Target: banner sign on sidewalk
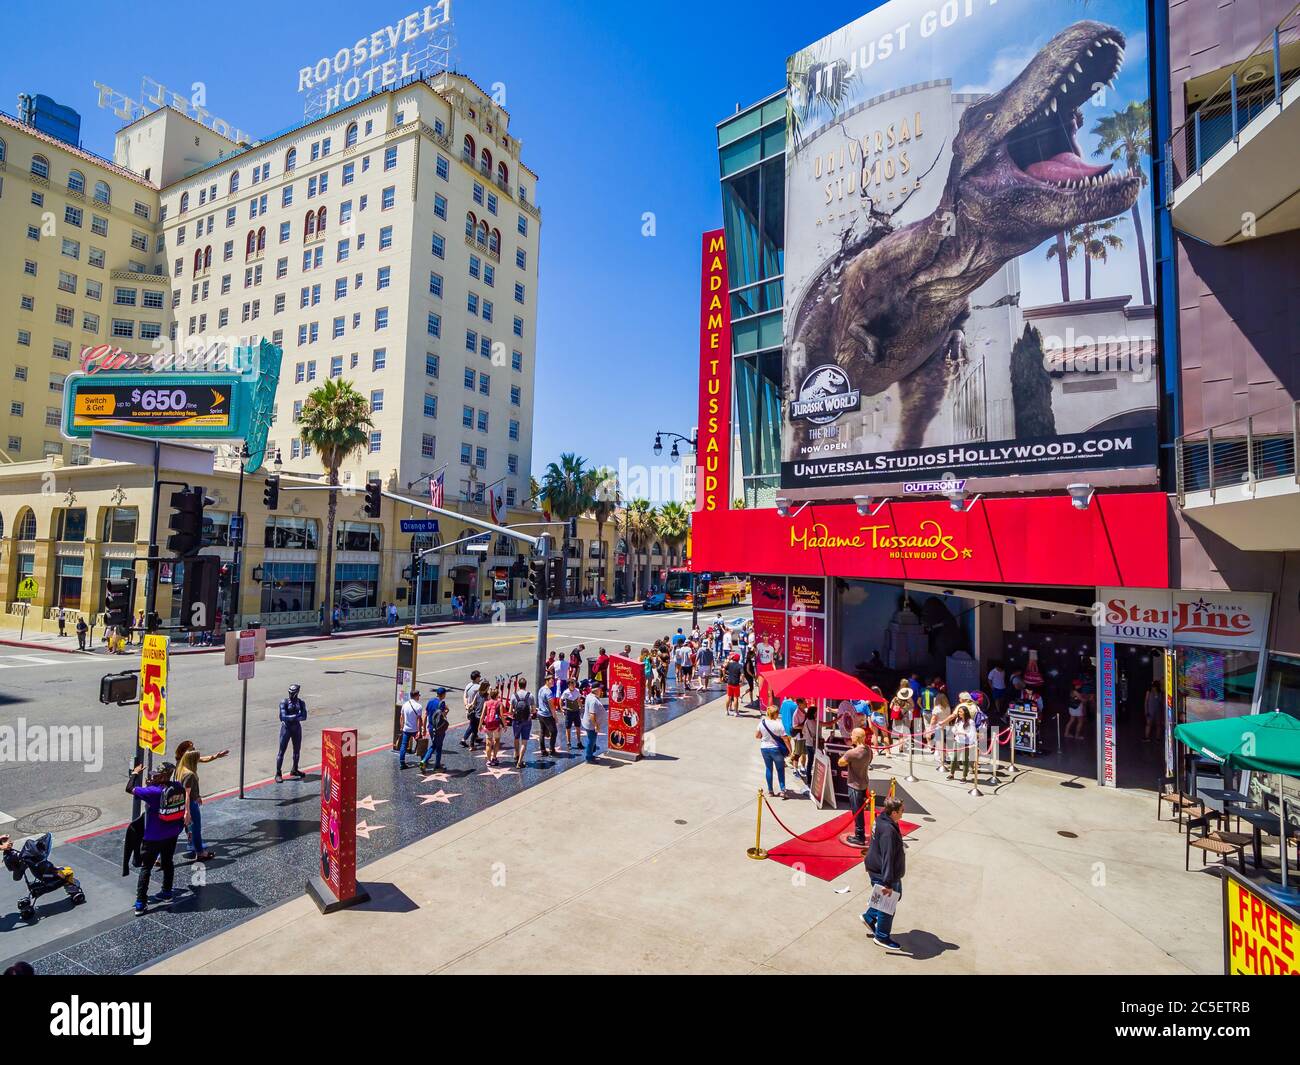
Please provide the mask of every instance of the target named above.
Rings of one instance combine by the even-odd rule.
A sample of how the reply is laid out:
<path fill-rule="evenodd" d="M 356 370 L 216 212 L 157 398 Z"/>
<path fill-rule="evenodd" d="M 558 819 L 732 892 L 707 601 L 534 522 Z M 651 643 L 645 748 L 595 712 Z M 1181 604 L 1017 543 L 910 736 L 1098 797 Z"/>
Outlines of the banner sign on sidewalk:
<path fill-rule="evenodd" d="M 356 879 L 356 837 L 357 731 L 353 729 L 322 729 L 322 750 L 320 812 L 319 876 L 308 883 L 307 889 L 322 912 L 326 913 L 367 900 L 368 894 L 358 890 Z"/>
<path fill-rule="evenodd" d="M 398 636 L 398 648 L 395 681 L 393 747 L 397 748 L 401 740 L 402 727 L 401 718 L 401 708 L 416 687 L 416 675 L 418 656 L 418 634 L 408 626 Z"/>
<path fill-rule="evenodd" d="M 139 703 L 138 726 L 138 747 L 161 756 L 166 753 L 167 721 L 168 637 L 157 634 L 146 634 L 143 639 L 141 658 L 141 672 L 142 692 Z"/>
<path fill-rule="evenodd" d="M 645 727 L 645 697 L 644 670 L 640 662 L 619 656 L 609 658 L 608 717 L 609 751 L 642 756 Z"/>

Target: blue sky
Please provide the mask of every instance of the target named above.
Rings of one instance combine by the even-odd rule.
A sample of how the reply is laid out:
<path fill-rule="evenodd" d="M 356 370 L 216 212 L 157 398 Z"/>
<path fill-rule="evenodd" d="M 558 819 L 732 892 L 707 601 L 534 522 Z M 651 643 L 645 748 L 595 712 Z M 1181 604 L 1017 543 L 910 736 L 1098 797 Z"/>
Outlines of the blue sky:
<path fill-rule="evenodd" d="M 523 140 L 525 161 L 540 174 L 538 198 L 543 210 L 534 471 L 562 451 L 575 450 L 594 463 L 651 464 L 655 429 L 688 433 L 695 419 L 698 345 L 699 234 L 721 224 L 714 125 L 736 109 L 783 87 L 786 56 L 876 7 L 872 2 L 831 0 L 805 5 L 759 0 L 680 6 L 611 3 L 545 4 L 500 0 L 453 0 L 459 68 L 483 86 L 504 82 L 512 132 Z M 136 96 L 143 74 L 177 90 L 204 81 L 210 110 L 257 137 L 270 134 L 302 118 L 302 101 L 295 91 L 297 69 L 422 6 L 414 0 L 387 0 L 365 7 L 340 0 L 295 4 L 226 0 L 219 4 L 175 4 L 142 20 L 111 4 L 80 3 L 53 19 L 41 5 L 5 6 L 0 27 L 11 46 L 0 74 L 0 107 L 12 114 L 18 92 L 43 92 L 82 112 L 84 146 L 109 155 L 118 119 L 96 106 L 95 80 Z M 642 237 L 644 213 L 655 213 L 656 236 Z"/>
<path fill-rule="evenodd" d="M 698 348 L 699 233 L 721 224 L 714 125 L 735 109 L 783 87 L 785 58 L 793 50 L 859 16 L 872 5 L 861 1 L 795 5 L 757 0 L 680 7 L 621 3 L 544 4 L 511 0 L 453 0 L 459 68 L 482 85 L 505 82 L 512 132 L 523 140 L 525 161 L 540 174 L 538 197 L 543 211 L 534 466 L 538 472 L 561 451 L 575 450 L 594 463 L 651 464 L 655 429 L 688 433 L 695 419 Z M 211 112 L 256 136 L 266 136 L 302 118 L 296 70 L 423 5 L 412 0 L 386 0 L 370 5 L 321 0 L 306 4 L 225 0 L 219 4 L 177 3 L 141 19 L 112 4 L 79 3 L 56 18 L 40 5 L 4 5 L 0 29 L 11 44 L 0 72 L 0 108 L 13 114 L 18 92 L 42 92 L 82 112 L 84 146 L 110 156 L 118 118 L 96 107 L 95 80 L 135 96 L 144 74 L 178 91 L 203 80 Z M 656 237 L 641 237 L 643 213 L 656 214 Z"/>

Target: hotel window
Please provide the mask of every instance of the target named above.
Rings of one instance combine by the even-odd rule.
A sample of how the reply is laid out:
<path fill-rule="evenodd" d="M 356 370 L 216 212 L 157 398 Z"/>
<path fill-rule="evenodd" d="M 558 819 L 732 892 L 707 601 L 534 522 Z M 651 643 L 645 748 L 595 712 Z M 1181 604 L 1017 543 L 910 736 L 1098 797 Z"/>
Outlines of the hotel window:
<path fill-rule="evenodd" d="M 381 451 L 382 439 L 382 433 L 379 431 L 372 431 L 369 436 L 369 452 L 373 454 Z"/>
<path fill-rule="evenodd" d="M 381 193 L 381 210 L 391 210 L 395 205 L 395 186 L 388 186 L 383 189 Z"/>
<path fill-rule="evenodd" d="M 64 375 L 56 374 L 49 374 L 48 391 L 55 393 L 62 393 L 64 390 L 64 385 L 65 379 Z"/>
<path fill-rule="evenodd" d="M 508 473 L 512 475 L 517 474 L 518 470 L 518 456 L 514 454 L 508 455 L 507 465 Z"/>
<path fill-rule="evenodd" d="M 115 288 L 114 304 L 121 306 L 136 306 L 137 300 L 137 290 L 133 288 Z"/>
<path fill-rule="evenodd" d="M 516 283 L 514 287 L 514 295 L 515 301 L 521 304 L 525 302 L 525 286 L 521 283 Z"/>
<path fill-rule="evenodd" d="M 281 293 L 274 296 L 273 313 L 277 314 L 281 313 L 285 310 L 286 302 L 285 294 Z"/>
<path fill-rule="evenodd" d="M 495 267 L 489 264 L 484 264 L 484 282 L 490 287 L 494 287 L 495 275 Z"/>
<path fill-rule="evenodd" d="M 470 292 L 467 296 L 467 310 L 472 315 L 478 315 L 479 311 L 479 298 L 476 293 Z"/>
<path fill-rule="evenodd" d="M 390 287 L 391 267 L 385 266 L 378 270 L 377 275 L 376 288 L 381 290 Z"/>
<path fill-rule="evenodd" d="M 355 173 L 355 164 L 350 162 L 343 165 L 341 183 L 345 186 L 350 184 L 354 181 Z"/>
<path fill-rule="evenodd" d="M 332 331 L 332 339 L 343 338 L 345 330 L 345 318 L 341 316 L 333 318 Z"/>
<path fill-rule="evenodd" d="M 340 203 L 339 223 L 345 223 L 351 220 L 352 216 L 353 205 L 351 200 L 347 200 Z"/>
<path fill-rule="evenodd" d="M 93 198 L 96 202 L 106 205 L 111 205 L 111 192 L 107 182 L 100 181 L 95 184 Z"/>
<path fill-rule="evenodd" d="M 480 355 L 484 358 L 491 358 L 492 352 L 492 341 L 487 335 L 483 335 L 480 339 Z"/>
<path fill-rule="evenodd" d="M 330 154 L 331 146 L 331 137 L 325 137 L 321 143 L 321 156 L 325 157 Z"/>
<path fill-rule="evenodd" d="M 489 212 L 495 216 L 498 212 L 498 197 L 493 193 L 489 193 L 487 196 L 487 208 Z"/>
<path fill-rule="evenodd" d="M 526 269 L 526 251 L 522 248 L 518 248 L 516 254 L 516 263 L 518 269 Z"/>
<path fill-rule="evenodd" d="M 479 392 L 486 396 L 490 395 L 490 376 L 486 373 L 480 373 L 479 378 Z"/>
<path fill-rule="evenodd" d="M 493 322 L 493 303 L 490 301 L 485 299 L 482 303 L 482 317 L 487 322 Z"/>
<path fill-rule="evenodd" d="M 83 316 L 82 330 L 87 332 L 98 333 L 99 329 L 99 316 L 94 314 L 86 313 Z"/>
<path fill-rule="evenodd" d="M 472 447 L 467 443 L 460 444 L 460 463 L 467 466 L 471 464 L 472 458 Z"/>
<path fill-rule="evenodd" d="M 385 149 L 384 158 L 384 171 L 394 169 L 397 165 L 397 161 L 398 151 L 396 146 L 391 146 Z"/>
<path fill-rule="evenodd" d="M 299 439 L 295 437 L 291 441 L 291 458 L 296 459 L 300 457 L 300 449 L 301 445 Z"/>
<path fill-rule="evenodd" d="M 384 394 L 382 389 L 376 389 L 371 391 L 370 396 L 370 408 L 372 413 L 382 412 L 384 404 Z"/>
<path fill-rule="evenodd" d="M 218 311 L 218 326 L 225 328 L 229 323 L 229 309 L 223 308 Z"/>
<path fill-rule="evenodd" d="M 14 380 L 25 381 L 28 379 L 28 372 L 26 366 L 15 366 L 14 375 Z"/>
<path fill-rule="evenodd" d="M 24 330 L 17 330 L 17 343 L 21 346 L 30 346 L 31 342 L 31 335 L 30 331 Z"/>
<path fill-rule="evenodd" d="M 427 319 L 427 331 L 429 336 L 437 337 L 441 337 L 441 320 L 438 314 L 430 312 Z"/>
<path fill-rule="evenodd" d="M 340 278 L 336 279 L 334 297 L 336 300 L 345 298 L 347 294 L 347 278 L 345 276 Z"/>
<path fill-rule="evenodd" d="M 468 351 L 472 353 L 477 350 L 477 333 L 473 330 L 466 330 L 465 346 Z"/>
<path fill-rule="evenodd" d="M 517 351 L 512 351 L 512 370 L 522 372 L 523 366 L 523 357 L 521 352 Z"/>
<path fill-rule="evenodd" d="M 386 250 L 392 246 L 392 226 L 386 226 L 381 228 L 379 235 L 379 250 Z"/>
<path fill-rule="evenodd" d="M 32 225 L 28 225 L 26 230 L 28 239 L 39 241 L 41 236 L 39 227 Z"/>
<path fill-rule="evenodd" d="M 58 407 L 47 407 L 46 412 L 45 421 L 46 427 L 58 428 L 61 424 L 61 409 Z"/>
<path fill-rule="evenodd" d="M 228 194 L 233 194 L 237 192 L 239 188 L 239 173 L 237 169 L 231 173 L 229 177 Z"/>
<path fill-rule="evenodd" d="M 511 420 L 509 423 L 509 428 L 508 435 L 511 440 L 519 440 L 520 436 L 520 423 L 516 420 Z"/>
<path fill-rule="evenodd" d="M 445 240 L 441 235 L 434 233 L 432 239 L 432 245 L 431 250 L 433 255 L 440 259 L 445 258 Z"/>
<path fill-rule="evenodd" d="M 83 213 L 82 209 L 69 205 L 65 205 L 65 223 L 69 224 L 78 228 L 82 227 Z"/>
<path fill-rule="evenodd" d="M 436 418 L 437 414 L 437 399 L 436 395 L 425 393 L 423 404 L 423 413 L 425 417 Z"/>
<path fill-rule="evenodd" d="M 140 322 L 140 338 L 143 340 L 151 340 L 159 338 L 161 334 L 161 324 L 154 322 Z"/>
<path fill-rule="evenodd" d="M 378 330 L 387 328 L 389 321 L 389 312 L 387 307 L 377 308 L 375 312 L 374 323 L 374 328 Z"/>
<path fill-rule="evenodd" d="M 38 267 L 36 262 L 32 260 L 24 260 L 24 274 L 35 277 L 38 272 Z"/>
<path fill-rule="evenodd" d="M 523 337 L 524 324 L 522 318 L 516 316 L 513 320 L 513 334 L 518 337 Z"/>
<path fill-rule="evenodd" d="M 513 384 L 510 389 L 510 401 L 512 406 L 521 406 L 521 387 Z"/>
<path fill-rule="evenodd" d="M 71 353 L 71 342 L 61 339 L 55 339 L 52 345 L 52 354 L 54 358 L 64 361 L 69 361 Z"/>
<path fill-rule="evenodd" d="M 85 283 L 84 293 L 87 298 L 97 300 L 102 299 L 102 283 L 95 280 L 88 279 Z"/>
<path fill-rule="evenodd" d="M 473 186 L 473 199 L 476 204 L 482 205 L 484 201 L 484 187 L 476 181 Z"/>
<path fill-rule="evenodd" d="M 358 126 L 356 122 L 353 122 L 348 125 L 345 135 L 345 147 L 351 148 L 356 145 L 358 138 Z"/>
<path fill-rule="evenodd" d="M 292 205 L 293 201 L 293 187 L 291 184 L 283 187 L 282 190 L 282 207 L 288 207 Z"/>
<path fill-rule="evenodd" d="M 439 356 L 434 353 L 426 353 L 426 375 L 435 378 L 439 377 L 440 361 Z"/>
<path fill-rule="evenodd" d="M 463 382 L 465 388 L 471 391 L 475 390 L 477 378 L 476 372 L 470 368 L 464 369 L 464 377 Z"/>
<path fill-rule="evenodd" d="M 105 253 L 103 249 L 92 248 L 89 249 L 88 258 L 88 265 L 98 268 L 103 268 L 105 264 Z"/>
<path fill-rule="evenodd" d="M 225 224 L 227 228 L 231 227 L 235 224 L 237 207 L 231 206 L 226 210 L 226 219 Z"/>
<path fill-rule="evenodd" d="M 345 261 L 349 258 L 350 250 L 350 242 L 347 238 L 338 242 L 336 249 L 336 261 L 341 262 Z"/>
<path fill-rule="evenodd" d="M 436 158 L 436 172 L 438 177 L 444 180 L 449 180 L 449 160 L 440 154 Z"/>
<path fill-rule="evenodd" d="M 421 453 L 423 457 L 431 459 L 435 457 L 435 437 L 430 434 L 422 434 Z"/>
<path fill-rule="evenodd" d="M 304 401 L 300 400 L 293 401 L 292 416 L 293 423 L 300 423 Z"/>
<path fill-rule="evenodd" d="M 290 148 L 286 153 L 284 169 L 286 173 L 294 170 L 296 166 L 297 153 L 296 148 Z"/>
<path fill-rule="evenodd" d="M 477 430 L 484 433 L 488 432 L 488 427 L 489 421 L 488 412 L 480 409 L 477 413 Z"/>
<path fill-rule="evenodd" d="M 440 194 L 435 194 L 434 201 L 434 213 L 436 217 L 443 220 L 447 220 L 448 208 L 446 198 Z"/>
<path fill-rule="evenodd" d="M 75 274 L 70 273 L 63 271 L 59 271 L 57 288 L 61 291 L 75 294 L 77 286 L 77 278 Z"/>
<path fill-rule="evenodd" d="M 474 279 L 479 279 L 481 275 L 481 261 L 477 256 L 471 255 L 469 258 L 469 276 Z"/>
<path fill-rule="evenodd" d="M 41 179 L 48 180 L 49 176 L 49 164 L 47 159 L 41 155 L 35 155 L 32 159 L 30 170 L 31 175 Z"/>
<path fill-rule="evenodd" d="M 486 448 L 478 447 L 475 450 L 475 465 L 481 469 L 485 469 L 487 465 L 487 453 Z"/>
<path fill-rule="evenodd" d="M 24 406 L 22 402 L 13 401 L 11 404 L 11 417 L 22 417 L 24 412 Z"/>
<path fill-rule="evenodd" d="M 517 229 L 518 233 L 525 236 L 528 234 L 528 224 L 526 216 L 520 213 L 518 217 Z"/>
<path fill-rule="evenodd" d="M 443 276 L 435 272 L 430 272 L 429 290 L 430 294 L 441 298 L 443 294 Z"/>
<path fill-rule="evenodd" d="M 72 307 L 56 306 L 55 322 L 59 324 L 71 325 L 74 320 L 74 312 Z"/>
<path fill-rule="evenodd" d="M 372 370 L 376 371 L 383 370 L 386 365 L 386 348 L 378 348 L 373 350 L 372 357 Z"/>
<path fill-rule="evenodd" d="M 62 241 L 61 251 L 64 256 L 74 259 L 79 259 L 80 251 L 80 242 L 65 238 Z"/>
<path fill-rule="evenodd" d="M 330 362 L 330 378 L 337 378 L 341 376 L 343 371 L 343 356 L 332 356 Z"/>
<path fill-rule="evenodd" d="M 70 192 L 76 194 L 83 194 L 85 189 L 85 179 L 83 174 L 77 170 L 72 170 L 69 174 L 67 182 L 67 187 Z M 137 207 L 142 206 L 137 203 Z"/>
<path fill-rule="evenodd" d="M 279 235 L 279 242 L 282 243 L 289 241 L 291 234 L 291 223 L 286 221 L 280 224 Z"/>

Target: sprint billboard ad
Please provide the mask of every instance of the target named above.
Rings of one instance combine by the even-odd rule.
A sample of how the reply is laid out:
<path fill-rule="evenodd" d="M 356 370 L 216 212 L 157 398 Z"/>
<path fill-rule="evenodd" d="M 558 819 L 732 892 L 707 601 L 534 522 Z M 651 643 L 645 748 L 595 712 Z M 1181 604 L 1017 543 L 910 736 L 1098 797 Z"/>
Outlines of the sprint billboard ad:
<path fill-rule="evenodd" d="M 786 182 L 783 487 L 804 488 L 1002 476 L 1073 475 L 1093 470 L 1156 466 L 1157 366 L 1151 259 L 1151 158 L 1145 5 L 1131 0 L 1099 0 L 1084 7 L 1027 0 L 894 0 L 792 56 L 788 63 Z"/>

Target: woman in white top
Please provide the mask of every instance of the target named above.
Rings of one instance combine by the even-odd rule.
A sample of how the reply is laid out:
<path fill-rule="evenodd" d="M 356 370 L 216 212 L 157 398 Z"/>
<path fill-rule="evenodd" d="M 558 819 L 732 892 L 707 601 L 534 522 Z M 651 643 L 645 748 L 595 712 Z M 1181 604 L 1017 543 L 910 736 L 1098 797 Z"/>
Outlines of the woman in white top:
<path fill-rule="evenodd" d="M 976 730 L 968 704 L 962 704 L 957 708 L 951 726 L 953 745 L 953 752 L 947 779 L 954 779 L 958 764 L 962 764 L 962 780 L 966 781 L 971 768 L 972 754 L 976 740 Z"/>
<path fill-rule="evenodd" d="M 764 718 L 760 718 L 760 723 L 755 735 L 760 742 L 760 749 L 765 767 L 766 782 L 768 794 L 775 797 L 778 793 L 772 789 L 774 768 L 777 774 L 781 797 L 786 798 L 786 789 L 784 771 L 786 759 L 790 754 L 784 726 L 779 713 L 779 706 L 774 703 L 767 708 Z"/>

